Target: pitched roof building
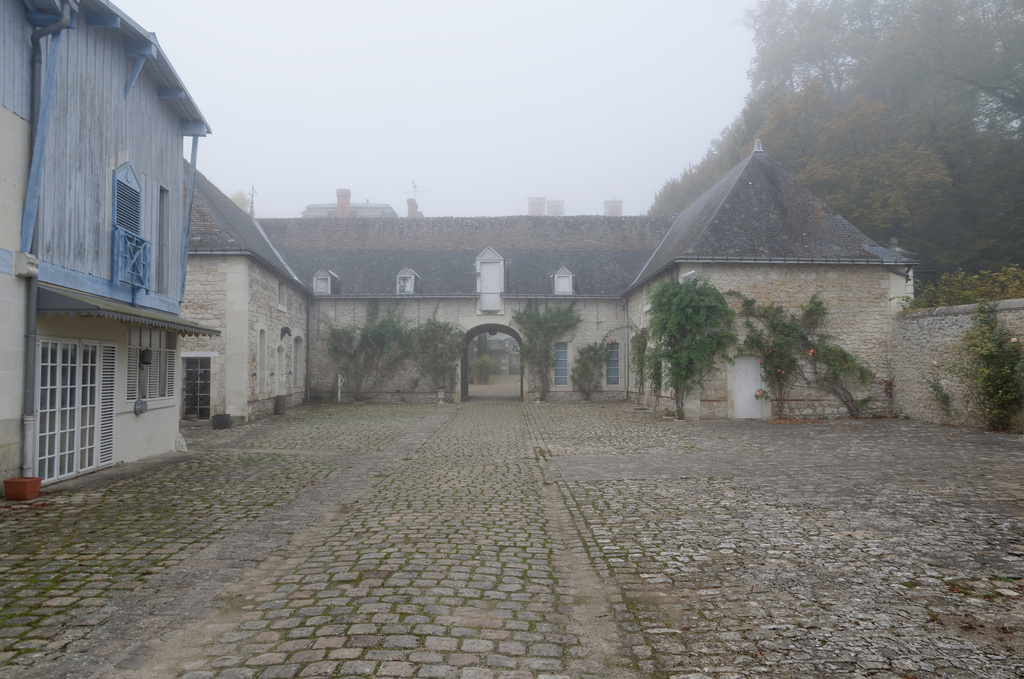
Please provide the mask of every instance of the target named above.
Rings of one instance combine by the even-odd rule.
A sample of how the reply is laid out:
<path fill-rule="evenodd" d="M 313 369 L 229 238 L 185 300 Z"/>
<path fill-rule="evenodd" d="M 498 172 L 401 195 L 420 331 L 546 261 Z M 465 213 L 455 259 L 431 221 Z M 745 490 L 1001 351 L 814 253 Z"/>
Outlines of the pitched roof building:
<path fill-rule="evenodd" d="M 338 371 L 322 347 L 330 327 L 363 322 L 371 305 L 389 299 L 414 325 L 434 316 L 464 328 L 467 342 L 482 332 L 502 332 L 519 339 L 513 314 L 529 303 L 556 304 L 576 303 L 584 322 L 556 344 L 553 396 L 572 396 L 571 369 L 577 349 L 594 341 L 612 342 L 616 352 L 604 375 L 605 396 L 622 397 L 637 390 L 627 370 L 630 333 L 648 324 L 646 298 L 653 283 L 698 272 L 719 288 L 795 308 L 821 291 L 835 313 L 835 330 L 882 375 L 886 364 L 885 338 L 894 308 L 890 299 L 907 291 L 911 259 L 877 245 L 797 183 L 759 147 L 678 217 L 582 217 L 523 216 L 486 218 L 342 218 L 262 219 L 257 225 L 222 196 L 199 199 L 200 212 L 225 225 L 218 233 L 203 234 L 204 225 L 197 221 L 193 253 L 242 250 L 309 294 L 310 389 L 321 394 L 335 391 Z M 734 383 L 733 368 L 723 368 L 722 380 L 695 394 L 694 413 L 712 417 L 740 416 L 756 389 Z M 398 377 L 383 393 L 408 395 L 415 380 Z M 803 394 L 810 411 L 826 414 L 832 406 Z M 220 194 L 202 178 L 196 182 L 201 192 Z M 271 392 L 256 389 L 249 401 L 267 397 Z M 274 349 L 264 348 L 266 366 Z M 750 373 L 748 357 L 737 357 Z"/>

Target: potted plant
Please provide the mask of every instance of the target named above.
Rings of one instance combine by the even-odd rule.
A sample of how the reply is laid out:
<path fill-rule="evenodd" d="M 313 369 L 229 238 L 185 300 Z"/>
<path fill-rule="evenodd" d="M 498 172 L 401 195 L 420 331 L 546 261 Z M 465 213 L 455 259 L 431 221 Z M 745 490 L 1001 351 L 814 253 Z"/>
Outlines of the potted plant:
<path fill-rule="evenodd" d="M 10 501 L 23 501 L 35 499 L 38 495 L 40 491 L 41 481 L 41 477 L 13 477 L 4 480 L 4 488 L 5 498 Z"/>

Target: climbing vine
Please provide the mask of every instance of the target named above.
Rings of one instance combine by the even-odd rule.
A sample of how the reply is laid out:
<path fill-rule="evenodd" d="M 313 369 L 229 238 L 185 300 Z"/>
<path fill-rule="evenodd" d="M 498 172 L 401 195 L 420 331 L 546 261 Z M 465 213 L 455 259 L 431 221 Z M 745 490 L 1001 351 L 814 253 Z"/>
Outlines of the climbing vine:
<path fill-rule="evenodd" d="M 324 319 L 328 330 L 327 353 L 337 364 L 339 371 L 344 377 L 344 391 L 350 393 L 355 401 L 362 401 L 396 373 L 410 353 L 412 346 L 406 320 L 395 305 L 382 309 L 379 304 L 371 303 L 368 308 L 365 323 L 361 326 L 355 324 L 338 327 L 333 325 L 329 319 Z"/>
<path fill-rule="evenodd" d="M 531 370 L 531 381 L 540 386 L 540 398 L 545 399 L 550 390 L 550 380 L 555 358 L 554 351 L 554 343 L 564 334 L 578 325 L 582 321 L 580 313 L 573 303 L 567 306 L 556 305 L 546 306 L 542 309 L 535 301 L 529 301 L 526 306 L 512 314 L 513 321 L 520 327 L 522 339 L 519 350 L 521 362 Z"/>
<path fill-rule="evenodd" d="M 734 313 L 721 293 L 705 278 L 695 277 L 681 282 L 673 279 L 663 281 L 653 288 L 650 297 L 650 338 L 656 346 L 651 353 L 652 359 L 667 366 L 667 378 L 673 390 L 677 415 L 682 415 L 686 395 L 694 388 L 701 385 L 710 374 L 719 370 L 721 360 L 729 362 L 733 361 L 725 352 L 738 341 L 734 331 Z"/>
<path fill-rule="evenodd" d="M 649 362 L 647 353 L 649 336 L 648 328 L 641 328 L 634 333 L 630 340 L 630 360 L 637 392 L 636 401 L 641 404 L 650 377 Z"/>
<path fill-rule="evenodd" d="M 959 352 L 964 359 L 955 363 L 955 371 L 967 386 L 978 414 L 982 417 L 989 429 L 995 431 L 1007 431 L 1024 406 L 1024 352 L 1019 341 L 997 317 L 994 305 L 985 303 L 978 306 L 972 325 L 964 334 L 959 346 Z"/>
<path fill-rule="evenodd" d="M 741 313 L 745 318 L 746 337 L 740 348 L 760 357 L 762 379 L 767 388 L 772 404 L 774 417 L 785 417 L 787 399 L 791 389 L 799 380 L 830 393 L 844 405 L 851 417 L 857 418 L 863 415 L 864 407 L 870 402 L 870 398 L 859 398 L 855 393 L 858 388 L 868 386 L 874 379 L 874 373 L 860 362 L 856 356 L 833 342 L 822 330 L 829 311 L 820 294 L 815 292 L 807 303 L 800 307 L 798 313 L 791 313 L 776 303 L 761 304 L 734 291 L 727 294 L 741 298 Z"/>
<path fill-rule="evenodd" d="M 463 351 L 463 331 L 451 322 L 437 321 L 436 315 L 414 329 L 412 333 L 412 359 L 423 378 L 431 389 L 438 390 L 454 391 L 457 374 L 457 367 Z"/>

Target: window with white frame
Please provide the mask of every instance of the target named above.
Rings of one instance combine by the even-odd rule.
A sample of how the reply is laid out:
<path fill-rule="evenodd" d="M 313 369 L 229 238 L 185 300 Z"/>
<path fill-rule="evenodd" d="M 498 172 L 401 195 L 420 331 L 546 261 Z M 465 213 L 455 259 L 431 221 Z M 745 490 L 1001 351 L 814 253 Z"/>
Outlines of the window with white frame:
<path fill-rule="evenodd" d="M 574 283 L 573 274 L 567 268 L 562 267 L 553 275 L 554 283 L 554 293 L 557 295 L 572 295 L 574 292 Z"/>
<path fill-rule="evenodd" d="M 564 386 L 568 385 L 568 346 L 566 342 L 559 342 L 555 343 L 554 386 Z"/>
<path fill-rule="evenodd" d="M 605 369 L 606 385 L 611 386 L 615 386 L 619 385 L 619 342 L 608 342 L 608 353 L 605 365 Z"/>
<path fill-rule="evenodd" d="M 332 292 L 332 283 L 337 277 L 334 273 L 326 270 L 319 270 L 314 274 L 313 281 L 313 293 L 317 296 L 329 296 Z"/>
<path fill-rule="evenodd" d="M 131 327 L 129 335 L 126 400 L 129 401 L 171 398 L 175 396 L 176 359 L 177 334 L 153 328 Z"/>
<path fill-rule="evenodd" d="M 396 289 L 396 294 L 413 294 L 417 291 L 418 275 L 412 270 L 408 268 L 404 268 L 397 276 Z"/>
<path fill-rule="evenodd" d="M 480 295 L 480 311 L 487 312 L 494 312 L 501 311 L 501 294 L 505 292 L 504 285 L 504 258 L 491 247 L 488 247 L 476 257 L 477 290 Z"/>

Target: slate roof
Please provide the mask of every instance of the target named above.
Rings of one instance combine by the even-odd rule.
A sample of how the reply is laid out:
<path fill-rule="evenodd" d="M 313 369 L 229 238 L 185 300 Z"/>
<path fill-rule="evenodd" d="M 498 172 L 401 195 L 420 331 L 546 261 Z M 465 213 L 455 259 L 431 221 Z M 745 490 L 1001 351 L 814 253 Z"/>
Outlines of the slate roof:
<path fill-rule="evenodd" d="M 758 147 L 677 217 L 671 228 L 630 287 L 642 284 L 658 275 L 675 262 L 741 262 L 906 265 L 916 262 L 874 242 L 803 187 Z"/>
<path fill-rule="evenodd" d="M 475 261 L 478 252 L 467 252 L 436 250 L 353 250 L 347 251 L 305 250 L 281 252 L 301 280 L 309 287 L 315 273 L 321 269 L 334 272 L 338 277 L 337 295 L 359 297 L 389 295 L 395 294 L 397 275 L 405 268 L 413 269 L 419 277 L 420 285 L 416 294 L 422 296 L 477 296 Z M 496 248 L 505 261 L 505 294 L 511 296 L 553 296 L 553 274 L 564 266 L 573 273 L 576 296 L 618 297 L 650 255 L 648 251 L 619 252 L 561 251 Z"/>
<path fill-rule="evenodd" d="M 420 218 L 416 219 L 267 219 L 259 221 L 285 260 L 308 287 L 314 274 L 321 268 L 338 274 L 338 295 L 358 297 L 395 295 L 397 273 L 408 267 L 419 275 L 418 296 L 477 296 L 475 259 L 487 246 L 493 247 L 505 260 L 505 294 L 517 296 L 554 296 L 552 275 L 564 266 L 574 274 L 576 296 L 619 297 L 671 225 L 670 219 L 639 217 L 571 217 Z"/>
<path fill-rule="evenodd" d="M 190 256 L 206 254 L 234 254 L 254 257 L 279 275 L 309 285 L 297 277 L 266 236 L 259 224 L 203 175 L 196 170 L 193 209 L 190 221 L 189 244 L 188 252 Z M 186 180 L 188 176 L 188 162 L 185 166 Z"/>

